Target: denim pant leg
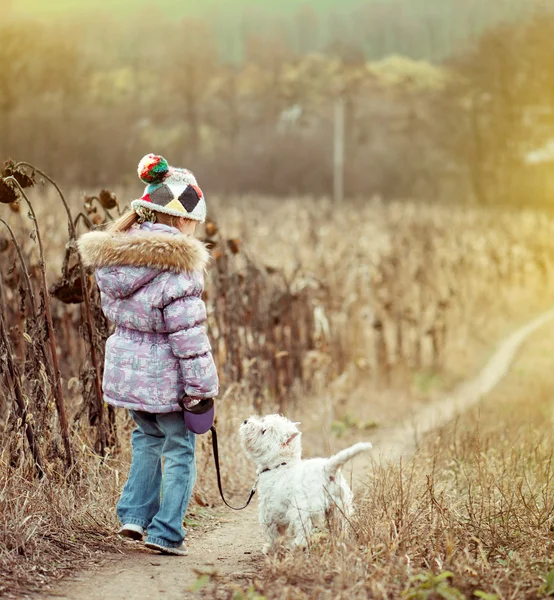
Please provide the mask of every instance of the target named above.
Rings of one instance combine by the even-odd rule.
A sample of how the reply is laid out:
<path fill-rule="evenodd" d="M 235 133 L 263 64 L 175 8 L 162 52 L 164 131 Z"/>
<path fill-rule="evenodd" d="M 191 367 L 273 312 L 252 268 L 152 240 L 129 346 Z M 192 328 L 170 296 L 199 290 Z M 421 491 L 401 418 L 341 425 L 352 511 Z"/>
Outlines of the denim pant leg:
<path fill-rule="evenodd" d="M 132 432 L 132 445 L 133 451 L 130 473 L 117 506 L 117 513 L 120 520 L 123 524 L 134 524 L 147 528 L 158 511 L 160 504 L 160 491 L 162 478 L 161 465 L 161 458 L 165 437 L 164 433 L 157 424 L 156 415 L 140 411 L 130 411 L 132 417 L 138 427 Z"/>
<path fill-rule="evenodd" d="M 165 435 L 165 443 L 163 448 L 164 466 L 161 506 L 148 528 L 148 542 L 168 547 L 177 547 L 182 544 L 185 534 L 183 527 L 183 522 L 196 478 L 195 453 L 195 435 L 186 428 L 182 411 L 164 414 L 157 414 L 158 425 Z"/>

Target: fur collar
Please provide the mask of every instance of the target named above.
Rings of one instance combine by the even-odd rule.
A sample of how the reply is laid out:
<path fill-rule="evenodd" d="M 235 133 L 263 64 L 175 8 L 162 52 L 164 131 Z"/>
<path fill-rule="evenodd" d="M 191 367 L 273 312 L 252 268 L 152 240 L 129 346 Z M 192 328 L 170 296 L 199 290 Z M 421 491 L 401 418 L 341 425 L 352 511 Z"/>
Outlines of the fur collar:
<path fill-rule="evenodd" d="M 130 233 L 93 231 L 81 236 L 77 243 L 79 251 L 85 266 L 95 268 L 115 266 L 151 267 L 178 272 L 204 270 L 209 260 L 209 253 L 205 245 L 199 240 L 190 235 L 140 231 Z"/>

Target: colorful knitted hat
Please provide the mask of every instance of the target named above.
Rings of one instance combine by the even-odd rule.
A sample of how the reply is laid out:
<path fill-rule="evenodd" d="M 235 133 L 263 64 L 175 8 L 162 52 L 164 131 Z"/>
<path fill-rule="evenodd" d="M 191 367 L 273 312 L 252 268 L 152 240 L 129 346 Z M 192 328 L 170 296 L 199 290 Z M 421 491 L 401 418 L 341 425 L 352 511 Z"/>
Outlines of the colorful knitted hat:
<path fill-rule="evenodd" d="M 144 207 L 154 211 L 198 221 L 204 223 L 206 216 L 206 203 L 202 192 L 192 172 L 186 169 L 171 167 L 162 156 L 148 154 L 140 162 L 138 166 L 139 179 L 148 184 L 141 199 L 135 200 L 131 203 L 132 208 Z"/>

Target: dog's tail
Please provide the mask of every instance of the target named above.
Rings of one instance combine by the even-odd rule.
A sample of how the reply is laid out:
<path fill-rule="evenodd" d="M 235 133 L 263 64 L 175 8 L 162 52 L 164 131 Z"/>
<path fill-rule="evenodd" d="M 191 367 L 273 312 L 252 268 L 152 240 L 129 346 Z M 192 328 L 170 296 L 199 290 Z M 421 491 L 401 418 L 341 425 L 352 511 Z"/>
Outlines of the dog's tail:
<path fill-rule="evenodd" d="M 329 458 L 325 465 L 325 471 L 330 476 L 334 476 L 339 469 L 347 462 L 363 452 L 370 450 L 372 448 L 372 444 L 368 442 L 360 442 L 342 451 Z"/>

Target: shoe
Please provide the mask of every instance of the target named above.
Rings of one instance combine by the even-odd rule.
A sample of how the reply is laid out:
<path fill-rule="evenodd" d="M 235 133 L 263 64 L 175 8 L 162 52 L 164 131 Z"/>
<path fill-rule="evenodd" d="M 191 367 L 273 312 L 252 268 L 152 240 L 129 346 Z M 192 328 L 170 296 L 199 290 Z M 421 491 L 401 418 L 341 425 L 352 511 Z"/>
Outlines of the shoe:
<path fill-rule="evenodd" d="M 125 524 L 118 530 L 118 535 L 135 540 L 141 541 L 143 538 L 145 533 L 145 529 L 139 525 L 133 524 Z"/>
<path fill-rule="evenodd" d="M 188 554 L 188 550 L 186 544 L 183 542 L 180 546 L 176 547 L 168 547 L 164 546 L 151 542 L 146 542 L 145 545 L 146 547 L 164 554 L 178 555 L 183 556 Z"/>

